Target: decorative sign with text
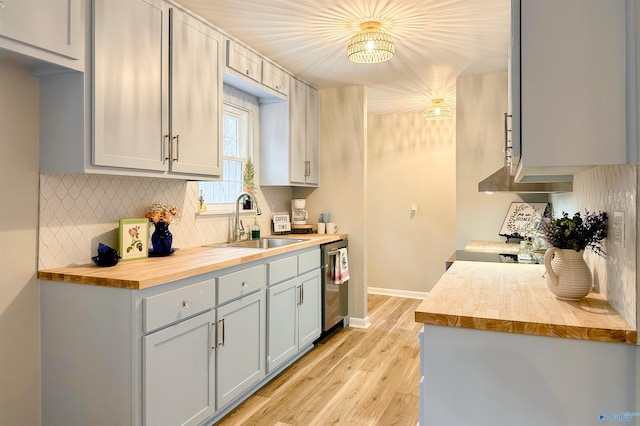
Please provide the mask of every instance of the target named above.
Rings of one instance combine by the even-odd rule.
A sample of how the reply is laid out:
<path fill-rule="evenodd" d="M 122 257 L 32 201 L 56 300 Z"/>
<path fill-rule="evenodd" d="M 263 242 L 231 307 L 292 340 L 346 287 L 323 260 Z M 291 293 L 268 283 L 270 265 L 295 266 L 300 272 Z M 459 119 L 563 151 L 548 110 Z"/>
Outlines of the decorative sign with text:
<path fill-rule="evenodd" d="M 542 217 L 550 216 L 550 203 L 536 203 L 512 202 L 499 233 L 499 235 L 511 238 L 516 238 L 533 237 L 539 228 Z"/>

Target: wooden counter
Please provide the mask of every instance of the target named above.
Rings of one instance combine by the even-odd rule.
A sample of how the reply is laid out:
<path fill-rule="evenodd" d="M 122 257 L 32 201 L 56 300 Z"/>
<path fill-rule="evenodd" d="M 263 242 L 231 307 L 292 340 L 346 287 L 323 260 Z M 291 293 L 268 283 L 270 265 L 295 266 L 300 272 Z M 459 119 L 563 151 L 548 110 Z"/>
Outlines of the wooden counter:
<path fill-rule="evenodd" d="M 509 243 L 498 241 L 488 241 L 472 240 L 465 246 L 464 250 L 471 252 L 489 253 L 506 254 L 513 254 L 517 255 L 519 252 L 519 243 Z"/>
<path fill-rule="evenodd" d="M 132 289 L 142 289 L 249 262 L 346 238 L 348 234 L 296 234 L 298 235 L 276 236 L 280 238 L 303 238 L 309 240 L 303 242 L 266 250 L 262 249 L 225 247 L 196 247 L 178 250 L 172 256 L 151 258 L 121 262 L 112 267 L 100 267 L 90 264 L 62 267 L 38 271 L 38 278 L 44 280 Z"/>
<path fill-rule="evenodd" d="M 600 294 L 591 293 L 583 300 L 576 302 L 558 300 L 547 288 L 543 274 L 545 270 L 543 265 L 508 264 L 456 261 L 415 311 L 415 320 L 424 324 L 545 336 L 551 336 L 596 341 L 636 343 L 637 333 Z"/>

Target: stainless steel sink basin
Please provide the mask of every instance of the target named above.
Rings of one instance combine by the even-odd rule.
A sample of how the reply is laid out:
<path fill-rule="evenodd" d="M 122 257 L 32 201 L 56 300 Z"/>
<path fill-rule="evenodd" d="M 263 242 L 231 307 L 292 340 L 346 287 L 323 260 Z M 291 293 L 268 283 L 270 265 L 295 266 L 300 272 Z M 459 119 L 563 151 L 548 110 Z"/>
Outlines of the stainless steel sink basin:
<path fill-rule="evenodd" d="M 228 243 L 223 243 L 208 245 L 215 247 L 226 247 L 249 248 L 264 249 L 275 248 L 297 243 L 308 241 L 308 239 L 298 238 L 288 238 L 266 237 L 256 240 L 246 240 Z"/>

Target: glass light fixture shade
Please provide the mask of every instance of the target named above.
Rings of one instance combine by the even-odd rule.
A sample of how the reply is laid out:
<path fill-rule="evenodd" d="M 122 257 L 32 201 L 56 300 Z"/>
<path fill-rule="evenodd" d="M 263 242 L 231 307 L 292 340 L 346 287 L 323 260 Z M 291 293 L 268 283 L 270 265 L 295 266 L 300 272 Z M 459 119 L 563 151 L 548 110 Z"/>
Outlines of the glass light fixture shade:
<path fill-rule="evenodd" d="M 424 112 L 424 118 L 427 120 L 443 120 L 448 119 L 452 117 L 452 111 L 448 104 L 441 98 L 433 99 L 431 103 Z"/>
<path fill-rule="evenodd" d="M 392 58 L 395 52 L 395 47 L 391 36 L 381 28 L 381 23 L 376 21 L 369 21 L 360 24 L 360 31 L 355 35 L 351 39 L 347 49 L 348 59 L 357 63 L 374 63 L 386 61 Z"/>

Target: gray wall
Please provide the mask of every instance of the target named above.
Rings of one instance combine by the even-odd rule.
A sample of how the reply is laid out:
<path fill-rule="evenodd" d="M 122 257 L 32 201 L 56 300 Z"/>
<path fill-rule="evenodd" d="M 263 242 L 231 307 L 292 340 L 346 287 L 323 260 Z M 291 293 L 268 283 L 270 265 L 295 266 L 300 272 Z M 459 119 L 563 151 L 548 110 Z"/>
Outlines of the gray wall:
<path fill-rule="evenodd" d="M 40 345 L 39 285 L 36 278 L 38 205 L 38 80 L 25 68 L 0 57 L 0 127 L 2 134 L 0 141 L 2 152 L 0 167 L 0 203 L 3 219 L 0 223 L 0 240 L 4 249 L 0 258 L 0 268 L 3 272 L 0 282 L 0 425 L 36 426 L 41 424 Z"/>

